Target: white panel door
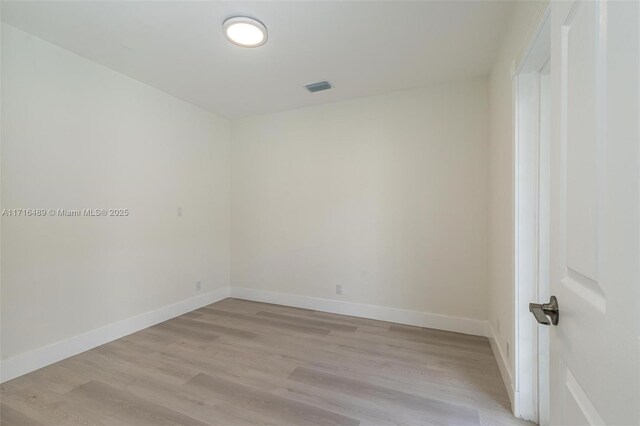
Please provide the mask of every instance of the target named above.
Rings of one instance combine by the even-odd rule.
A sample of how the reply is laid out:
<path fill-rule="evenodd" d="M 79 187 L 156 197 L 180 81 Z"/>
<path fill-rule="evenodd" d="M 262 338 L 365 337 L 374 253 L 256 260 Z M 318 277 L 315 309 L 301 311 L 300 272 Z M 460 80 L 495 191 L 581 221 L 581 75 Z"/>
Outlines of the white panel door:
<path fill-rule="evenodd" d="M 640 9 L 638 1 L 619 2 L 615 1 L 560 1 L 552 3 L 552 50 L 551 77 L 552 109 L 550 231 L 550 277 L 551 293 L 557 296 L 559 307 L 559 324 L 550 330 L 550 407 L 552 424 L 573 425 L 589 424 L 640 425 L 640 66 Z"/>

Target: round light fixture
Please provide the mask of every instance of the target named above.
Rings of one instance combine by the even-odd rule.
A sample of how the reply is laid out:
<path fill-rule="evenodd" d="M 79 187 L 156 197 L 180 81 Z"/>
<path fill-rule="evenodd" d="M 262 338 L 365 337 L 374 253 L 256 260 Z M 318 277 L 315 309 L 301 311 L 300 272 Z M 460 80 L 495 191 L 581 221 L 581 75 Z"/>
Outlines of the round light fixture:
<path fill-rule="evenodd" d="M 267 29 L 262 23 L 252 18 L 246 17 L 232 17 L 223 22 L 223 31 L 226 38 L 232 43 L 242 47 L 257 47 L 266 43 L 267 39 Z"/>

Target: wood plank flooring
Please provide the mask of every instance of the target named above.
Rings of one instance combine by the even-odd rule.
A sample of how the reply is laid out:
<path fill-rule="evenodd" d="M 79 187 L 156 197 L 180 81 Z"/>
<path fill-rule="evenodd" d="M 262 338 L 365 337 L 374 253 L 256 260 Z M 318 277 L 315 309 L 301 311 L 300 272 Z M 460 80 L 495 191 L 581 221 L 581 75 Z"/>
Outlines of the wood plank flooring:
<path fill-rule="evenodd" d="M 512 417 L 506 392 L 487 338 L 234 299 L 227 299 L 49 366 L 3 384 L 0 393 L 0 422 L 3 426 L 24 425 L 226 425 L 500 425 L 527 424 Z"/>

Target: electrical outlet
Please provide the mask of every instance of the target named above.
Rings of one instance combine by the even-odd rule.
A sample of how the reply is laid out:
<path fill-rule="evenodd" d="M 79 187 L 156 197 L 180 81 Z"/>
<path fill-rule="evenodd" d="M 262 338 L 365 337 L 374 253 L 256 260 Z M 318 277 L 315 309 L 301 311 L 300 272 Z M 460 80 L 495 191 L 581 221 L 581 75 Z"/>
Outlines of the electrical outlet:
<path fill-rule="evenodd" d="M 343 294 L 343 290 L 342 285 L 338 284 L 335 289 L 336 294 L 341 295 Z"/>
<path fill-rule="evenodd" d="M 179 206 L 177 210 L 177 215 L 178 217 L 182 217 L 183 215 L 183 210 L 181 206 Z"/>
<path fill-rule="evenodd" d="M 200 291 L 202 287 L 202 284 L 200 280 L 199 280 L 195 282 L 195 289 L 196 291 Z"/>

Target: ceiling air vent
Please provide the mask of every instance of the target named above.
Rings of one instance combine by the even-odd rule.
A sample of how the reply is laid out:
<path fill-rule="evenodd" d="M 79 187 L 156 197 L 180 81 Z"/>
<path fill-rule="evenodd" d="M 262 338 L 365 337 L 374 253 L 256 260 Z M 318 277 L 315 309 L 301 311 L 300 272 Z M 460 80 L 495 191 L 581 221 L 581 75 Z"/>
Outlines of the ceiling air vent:
<path fill-rule="evenodd" d="M 330 83 L 326 81 L 321 81 L 323 82 L 319 82 L 308 84 L 305 86 L 308 91 L 314 93 L 312 92 L 316 92 L 331 89 L 332 87 Z"/>

